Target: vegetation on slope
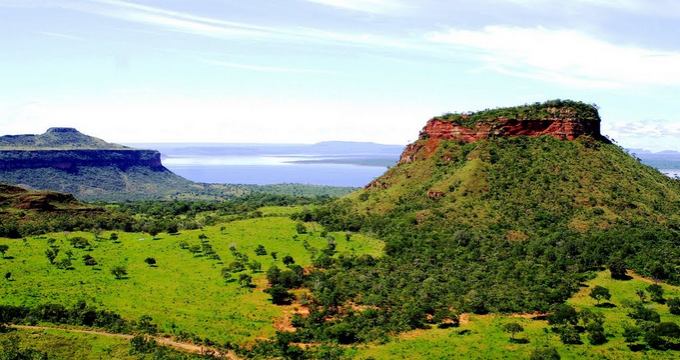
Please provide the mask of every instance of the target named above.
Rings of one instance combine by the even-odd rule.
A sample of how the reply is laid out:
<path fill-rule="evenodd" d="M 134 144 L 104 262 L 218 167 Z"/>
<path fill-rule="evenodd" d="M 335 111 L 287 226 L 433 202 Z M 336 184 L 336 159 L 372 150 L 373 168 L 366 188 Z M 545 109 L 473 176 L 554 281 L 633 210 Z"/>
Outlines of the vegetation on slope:
<path fill-rule="evenodd" d="M 347 241 L 344 233 L 324 233 L 311 224 L 302 225 L 308 230 L 301 234 L 296 228 L 299 224 L 286 217 L 272 216 L 231 222 L 173 234 L 161 233 L 154 234 L 118 232 L 86 233 L 82 232 L 56 233 L 22 239 L 0 239 L 0 249 L 4 249 L 0 265 L 0 273 L 10 276 L 0 282 L 0 291 L 3 295 L 0 305 L 24 306 L 30 311 L 40 307 L 58 309 L 45 304 L 58 304 L 70 308 L 111 311 L 126 320 L 115 332 L 128 332 L 131 324 L 139 324 L 145 316 L 149 316 L 159 332 L 173 335 L 177 338 L 207 345 L 243 345 L 258 338 L 274 336 L 276 321 L 282 321 L 291 308 L 275 306 L 263 290 L 266 284 L 266 270 L 275 265 L 285 271 L 311 266 L 313 253 L 326 246 L 332 237 L 337 250 L 335 257 L 355 254 L 380 255 L 382 245 L 379 241 L 358 235 Z M 0 321 L 6 321 L 7 312 L 0 306 Z M 48 323 L 73 323 L 67 319 Z M 112 273 L 121 266 L 126 273 Z M 39 323 L 47 320 L 34 317 Z M 89 318 L 77 315 L 74 319 Z M 47 313 L 62 313 L 56 310 Z"/>
<path fill-rule="evenodd" d="M 377 181 L 377 186 L 356 193 L 345 199 L 307 214 L 332 230 L 358 230 L 376 234 L 386 242 L 386 255 L 374 264 L 355 259 L 329 264 L 321 287 L 325 296 L 318 295 L 318 313 L 300 322 L 301 331 L 295 333 L 305 341 L 337 339 L 331 329 L 340 323 L 349 324 L 340 341 L 356 342 L 377 339 L 388 333 L 423 327 L 428 321 L 446 319 L 449 311 L 487 313 L 548 311 L 573 295 L 592 270 L 604 265 L 619 264 L 646 276 L 678 284 L 680 279 L 675 269 L 679 265 L 680 183 L 637 161 L 615 146 L 587 138 L 576 141 L 563 141 L 548 136 L 489 139 L 466 144 L 441 140 L 435 156 L 395 167 Z M 376 311 L 344 311 L 338 306 L 350 302 Z M 316 317 L 333 316 L 338 322 L 313 322 Z"/>
<path fill-rule="evenodd" d="M 472 359 L 529 359 L 537 349 L 556 349 L 562 360 L 577 359 L 673 359 L 677 357 L 677 350 L 655 349 L 646 344 L 642 336 L 635 342 L 625 336 L 626 330 L 645 322 L 637 321 L 628 315 L 641 301 L 635 292 L 644 292 L 652 284 L 641 279 L 620 280 L 612 279 L 607 271 L 602 271 L 595 278 L 583 284 L 580 291 L 566 302 L 582 315 L 592 313 L 601 319 L 604 330 L 604 342 L 591 343 L 590 334 L 581 318 L 576 329 L 580 344 L 564 344 L 560 337 L 559 328 L 549 324 L 547 317 L 540 314 L 486 315 L 475 315 L 465 314 L 459 327 L 440 329 L 418 330 L 398 336 L 395 340 L 383 345 L 363 347 L 350 353 L 356 358 L 395 359 L 407 358 L 417 360 L 453 358 Z M 653 302 L 647 297 L 643 305 L 660 315 L 660 322 L 680 322 L 680 317 L 670 313 L 667 305 Z M 598 285 L 610 291 L 612 297 L 599 305 L 588 294 Z M 680 288 L 662 284 L 667 299 L 677 298 L 680 294 Z M 513 337 L 503 329 L 509 322 L 518 324 L 524 329 Z M 677 338 L 670 342 L 677 343 Z"/>
<path fill-rule="evenodd" d="M 576 118 L 583 120 L 599 120 L 600 118 L 596 106 L 577 101 L 557 99 L 529 105 L 491 109 L 476 112 L 460 113 L 449 113 L 433 118 L 436 120 L 440 120 L 454 123 L 458 125 L 471 128 L 480 122 L 498 119 L 517 120 L 522 121 L 551 119 L 565 112 Z"/>
<path fill-rule="evenodd" d="M 107 142 L 98 138 L 83 134 L 72 128 L 49 128 L 46 133 L 37 135 L 8 135 L 0 137 L 0 150 L 65 150 L 88 149 L 98 149 L 119 150 L 130 149 L 129 147 Z"/>

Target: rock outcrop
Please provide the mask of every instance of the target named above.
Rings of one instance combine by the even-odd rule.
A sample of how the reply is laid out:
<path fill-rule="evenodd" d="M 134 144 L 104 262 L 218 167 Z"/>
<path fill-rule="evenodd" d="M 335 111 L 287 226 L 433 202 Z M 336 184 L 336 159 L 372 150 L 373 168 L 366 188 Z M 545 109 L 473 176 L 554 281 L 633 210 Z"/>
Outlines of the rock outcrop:
<path fill-rule="evenodd" d="M 503 113 L 502 109 L 470 114 L 451 114 L 429 120 L 420 133 L 419 140 L 407 146 L 400 159 L 400 163 L 412 162 L 421 153 L 425 156 L 437 149 L 440 140 L 455 140 L 468 143 L 495 137 L 536 136 L 541 136 L 545 135 L 564 140 L 574 140 L 582 136 L 590 136 L 599 140 L 605 140 L 600 132 L 600 119 L 595 108 L 589 109 L 587 104 L 571 102 L 558 102 L 559 106 L 541 105 L 527 106 L 525 112 L 515 111 L 507 111 L 509 115 L 494 116 L 495 113 Z M 578 104 L 578 108 L 565 105 Z M 509 110 L 522 109 L 520 108 L 510 108 Z"/>

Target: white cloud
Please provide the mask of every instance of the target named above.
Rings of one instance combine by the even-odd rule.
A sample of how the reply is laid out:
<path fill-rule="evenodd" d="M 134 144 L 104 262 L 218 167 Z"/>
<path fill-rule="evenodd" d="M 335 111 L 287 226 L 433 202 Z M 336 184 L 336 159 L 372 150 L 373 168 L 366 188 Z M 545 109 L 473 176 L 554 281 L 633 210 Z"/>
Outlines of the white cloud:
<path fill-rule="evenodd" d="M 408 7 L 399 1 L 391 0 L 306 0 L 306 1 L 343 9 L 347 9 L 357 11 L 379 14 L 388 13 L 396 11 L 403 10 Z"/>
<path fill-rule="evenodd" d="M 9 115 L 0 120 L 4 134 L 42 133 L 49 127 L 75 127 L 81 132 L 113 142 L 141 143 L 160 142 L 206 142 L 304 143 L 312 143 L 328 140 L 372 141 L 382 143 L 406 143 L 405 134 L 412 137 L 422 126 L 422 122 L 413 119 L 425 119 L 431 115 L 429 109 L 391 103 L 363 105 L 339 101 L 325 100 L 232 97 L 198 98 L 161 98 L 151 95 L 140 94 L 126 99 L 79 99 L 65 100 L 38 99 L 19 106 L 0 103 L 0 112 Z"/>
<path fill-rule="evenodd" d="M 449 45 L 456 50 L 471 54 L 489 67 L 505 73 L 543 79 L 550 82 L 579 84 L 591 87 L 600 87 L 629 86 L 650 84 L 680 86 L 680 52 L 660 51 L 631 46 L 612 44 L 576 30 L 537 28 L 525 28 L 498 26 L 487 26 L 481 31 L 454 29 L 427 34 L 426 38 L 433 43 Z"/>
<path fill-rule="evenodd" d="M 254 71 L 267 72 L 290 73 L 329 73 L 329 72 L 321 70 L 304 69 L 296 68 L 272 67 L 273 66 L 261 66 L 246 64 L 242 64 L 227 62 L 205 59 L 200 59 L 202 62 L 213 65 L 225 67 L 241 69 Z"/>
<path fill-rule="evenodd" d="M 43 35 L 51 37 L 66 39 L 71 40 L 75 40 L 79 41 L 84 40 L 84 38 L 77 36 L 60 33 L 55 32 L 39 31 L 36 33 Z"/>
<path fill-rule="evenodd" d="M 407 40 L 362 33 L 342 33 L 322 30 L 317 28 L 299 27 L 271 27 L 224 20 L 154 7 L 117 0 L 87 0 L 88 6 L 68 4 L 61 4 L 65 7 L 74 10 L 83 11 L 121 20 L 138 23 L 171 31 L 218 38 L 239 39 L 261 39 L 273 41 L 330 43 L 337 45 L 366 46 L 397 49 L 416 48 L 416 44 L 411 43 Z M 357 8 L 368 9 L 372 6 L 376 9 L 396 8 L 401 6 L 396 2 L 391 0 L 364 0 L 360 1 L 346 1 L 347 5 L 357 6 Z M 336 0 L 327 0 L 333 2 Z"/>
<path fill-rule="evenodd" d="M 614 137 L 636 137 L 640 136 L 657 138 L 668 137 L 676 137 L 680 136 L 680 124 L 662 120 L 643 120 L 639 121 L 631 122 L 622 123 L 624 122 L 603 124 L 603 131 Z"/>

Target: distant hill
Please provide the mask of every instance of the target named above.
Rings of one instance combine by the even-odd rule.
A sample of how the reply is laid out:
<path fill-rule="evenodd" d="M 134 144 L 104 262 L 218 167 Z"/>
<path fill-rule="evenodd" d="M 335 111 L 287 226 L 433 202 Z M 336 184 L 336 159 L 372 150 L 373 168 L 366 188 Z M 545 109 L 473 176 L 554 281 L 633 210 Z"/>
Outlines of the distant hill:
<path fill-rule="evenodd" d="M 35 190 L 49 190 L 73 194 L 82 201 L 116 201 L 189 199 L 216 200 L 256 193 L 262 193 L 303 196 L 341 196 L 355 190 L 355 188 L 285 184 L 262 186 L 207 184 L 194 183 L 173 173 L 162 164 L 160 151 L 154 150 L 141 150 L 126 146 L 111 143 L 83 134 L 72 128 L 51 128 L 43 135 L 9 135 L 0 137 L 0 182 Z"/>
<path fill-rule="evenodd" d="M 83 200 L 125 200 L 163 198 L 169 195 L 190 190 L 193 183 L 174 174 L 162 165 L 159 152 L 154 150 L 140 150 L 106 142 L 100 139 L 83 134 L 72 128 L 51 128 L 43 135 L 9 135 L 0 137 L 0 181 L 36 190 L 49 190 L 70 193 Z"/>
<path fill-rule="evenodd" d="M 102 150 L 123 150 L 132 148 L 116 144 L 109 143 L 97 138 L 83 134 L 73 128 L 60 127 L 49 128 L 46 133 L 37 135 L 7 135 L 0 137 L 0 150 L 65 150 L 86 149 L 91 150 L 95 149 Z"/>

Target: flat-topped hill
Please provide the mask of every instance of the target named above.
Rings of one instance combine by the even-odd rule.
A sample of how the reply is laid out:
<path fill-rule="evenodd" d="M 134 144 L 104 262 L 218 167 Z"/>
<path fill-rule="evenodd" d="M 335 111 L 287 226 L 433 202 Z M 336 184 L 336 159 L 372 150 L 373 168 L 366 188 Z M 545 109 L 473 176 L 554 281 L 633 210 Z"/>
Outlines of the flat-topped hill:
<path fill-rule="evenodd" d="M 49 128 L 44 134 L 5 135 L 0 137 L 0 150 L 67 150 L 84 149 L 91 150 L 95 149 L 102 150 L 119 150 L 132 149 L 122 145 L 107 142 L 101 139 L 83 134 L 74 128 L 62 127 Z"/>
<path fill-rule="evenodd" d="M 437 294 L 432 301 L 443 306 L 477 312 L 517 312 L 546 311 L 572 294 L 589 271 L 614 263 L 620 263 L 642 275 L 680 285 L 680 275 L 674 269 L 680 265 L 680 247 L 676 246 L 680 238 L 680 182 L 642 163 L 599 134 L 600 119 L 596 107 L 576 102 L 551 102 L 541 104 L 481 112 L 476 114 L 456 114 L 430 120 L 418 140 L 406 148 L 400 162 L 363 189 L 318 212 L 316 220 L 333 230 L 365 231 L 386 239 L 386 254 L 379 269 L 360 268 L 351 271 L 368 279 L 352 295 L 360 305 L 387 307 L 408 311 L 402 304 L 414 304 L 424 281 L 432 281 L 436 289 L 427 294 Z M 384 300 L 389 303 L 377 305 L 374 294 L 391 288 L 396 289 Z M 436 133 L 432 124 L 448 127 Z M 338 281 L 353 275 L 339 272 Z"/>
<path fill-rule="evenodd" d="M 426 125 L 420 133 L 419 139 L 416 143 L 409 145 L 401 157 L 400 162 L 410 162 L 422 148 L 431 150 L 436 148 L 440 140 L 455 140 L 468 143 L 496 137 L 535 136 L 547 135 L 564 140 L 574 140 L 582 136 L 589 136 L 598 140 L 606 141 L 600 132 L 600 119 L 596 106 L 569 100 L 551 100 L 543 103 L 465 113 L 451 113 L 432 118 Z"/>
<path fill-rule="evenodd" d="M 37 190 L 50 190 L 71 193 L 80 199 L 89 200 L 103 199 L 110 200 L 152 199 L 165 197 L 169 194 L 184 191 L 194 184 L 171 172 L 162 165 L 160 152 L 153 150 L 140 150 L 112 143 L 81 133 L 73 128 L 50 128 L 46 133 L 38 135 L 8 135 L 0 137 L 0 181 Z"/>

